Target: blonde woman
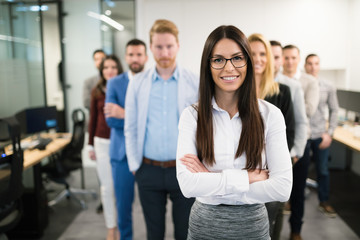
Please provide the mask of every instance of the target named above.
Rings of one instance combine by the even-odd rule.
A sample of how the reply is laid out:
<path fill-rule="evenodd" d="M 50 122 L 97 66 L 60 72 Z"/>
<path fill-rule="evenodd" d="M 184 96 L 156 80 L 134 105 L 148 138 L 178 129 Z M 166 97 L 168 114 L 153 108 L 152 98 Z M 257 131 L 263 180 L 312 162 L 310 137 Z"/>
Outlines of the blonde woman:
<path fill-rule="evenodd" d="M 290 90 L 288 86 L 274 82 L 274 68 L 273 57 L 270 42 L 264 38 L 261 34 L 253 34 L 247 38 L 249 39 L 254 64 L 255 79 L 256 87 L 257 97 L 265 100 L 273 104 L 280 109 L 284 117 L 286 126 L 286 133 L 288 148 L 290 151 L 294 144 L 295 130 L 295 122 Z M 283 203 L 277 202 L 271 202 L 266 204 L 267 209 L 268 211 L 270 227 L 270 235 L 272 239 L 279 239 L 279 230 L 274 234 L 274 229 L 277 215 L 282 208 Z M 280 220 L 277 224 L 281 224 Z M 281 225 L 279 227 L 281 230 Z"/>

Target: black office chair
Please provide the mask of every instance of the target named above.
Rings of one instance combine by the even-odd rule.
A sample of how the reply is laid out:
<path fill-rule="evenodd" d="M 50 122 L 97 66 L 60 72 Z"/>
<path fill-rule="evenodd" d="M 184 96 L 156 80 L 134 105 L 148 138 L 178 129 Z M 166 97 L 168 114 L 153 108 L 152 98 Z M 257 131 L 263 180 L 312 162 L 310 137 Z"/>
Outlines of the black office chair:
<path fill-rule="evenodd" d="M 71 142 L 63 149 L 60 154 L 55 155 L 50 158 L 50 163 L 44 166 L 42 169 L 47 175 L 47 178 L 57 183 L 65 185 L 65 189 L 53 200 L 49 201 L 48 206 L 52 206 L 56 204 L 66 197 L 67 198 L 72 198 L 81 205 L 84 209 L 87 207 L 84 201 L 80 199 L 76 196 L 77 194 L 86 195 L 91 194 L 95 200 L 98 196 L 94 190 L 85 190 L 84 171 L 82 161 L 82 155 L 81 153 L 84 145 L 85 131 L 85 113 L 80 109 L 75 109 L 72 114 L 73 126 L 73 130 Z M 71 188 L 66 179 L 66 178 L 71 172 L 77 170 L 81 170 L 81 181 L 82 189 Z"/>
<path fill-rule="evenodd" d="M 9 117 L 11 118 L 0 119 L 0 122 L 5 122 L 8 124 L 10 136 L 12 141 L 13 151 L 12 155 L 7 155 L 4 153 L 0 156 L 0 238 L 2 237 L 6 239 L 5 235 L 1 236 L 3 232 L 4 233 L 10 230 L 16 226 L 21 219 L 23 211 L 21 199 L 22 194 L 24 189 L 22 182 L 23 160 L 23 153 L 20 147 L 20 127 L 17 121 L 14 117 Z"/>

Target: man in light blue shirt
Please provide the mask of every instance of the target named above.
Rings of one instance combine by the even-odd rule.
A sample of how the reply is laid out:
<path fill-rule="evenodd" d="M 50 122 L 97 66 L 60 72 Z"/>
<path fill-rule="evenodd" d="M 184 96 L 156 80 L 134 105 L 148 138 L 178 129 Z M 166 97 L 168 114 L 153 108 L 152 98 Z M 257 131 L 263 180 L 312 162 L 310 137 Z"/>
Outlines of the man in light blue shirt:
<path fill-rule="evenodd" d="M 147 239 L 164 239 L 166 206 L 168 195 L 172 201 L 173 205 L 174 239 L 186 239 L 190 210 L 194 200 L 185 198 L 182 194 L 176 176 L 176 155 L 178 131 L 178 121 L 183 109 L 198 101 L 198 92 L 199 78 L 189 71 L 178 66 L 176 62 L 176 56 L 179 49 L 178 30 L 175 24 L 167 20 L 156 20 L 150 31 L 150 47 L 156 62 L 156 66 L 136 76 L 134 80 L 129 83 L 125 104 L 126 111 L 125 118 L 125 137 L 127 157 L 130 171 L 134 173 L 138 185 L 140 201 L 143 209 L 147 230 Z"/>

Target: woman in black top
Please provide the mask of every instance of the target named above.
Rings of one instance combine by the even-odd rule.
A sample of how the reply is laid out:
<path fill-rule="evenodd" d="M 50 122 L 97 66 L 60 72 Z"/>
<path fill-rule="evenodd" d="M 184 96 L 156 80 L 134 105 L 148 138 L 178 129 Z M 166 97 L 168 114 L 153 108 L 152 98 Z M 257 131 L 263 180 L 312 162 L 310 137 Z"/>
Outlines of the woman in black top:
<path fill-rule="evenodd" d="M 266 100 L 279 108 L 284 116 L 286 127 L 287 142 L 289 151 L 290 151 L 294 144 L 295 130 L 295 121 L 290 90 L 288 86 L 278 83 L 274 81 L 274 68 L 273 57 L 270 43 L 260 34 L 252 34 L 248 39 L 250 43 L 251 50 L 254 63 L 255 79 L 257 93 L 257 97 Z M 265 204 L 268 212 L 270 232 L 271 239 L 279 239 L 282 223 L 282 215 L 283 203 L 279 202 L 271 202 Z"/>
<path fill-rule="evenodd" d="M 254 62 L 255 78 L 257 93 L 257 97 L 265 100 L 269 102 L 278 107 L 281 111 L 283 113 L 286 125 L 287 140 L 289 151 L 293 146 L 294 142 L 295 130 L 295 122 L 291 97 L 291 93 L 289 87 L 285 85 L 278 83 L 274 81 L 274 68 L 273 57 L 269 41 L 264 38 L 261 34 L 252 34 L 249 38 L 250 45 Z"/>

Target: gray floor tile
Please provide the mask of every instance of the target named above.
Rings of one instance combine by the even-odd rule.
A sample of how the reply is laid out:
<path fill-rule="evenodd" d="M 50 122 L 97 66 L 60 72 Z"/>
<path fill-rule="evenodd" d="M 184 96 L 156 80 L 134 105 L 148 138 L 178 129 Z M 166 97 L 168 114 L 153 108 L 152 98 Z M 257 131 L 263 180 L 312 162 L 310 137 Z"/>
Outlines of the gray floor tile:
<path fill-rule="evenodd" d="M 306 201 L 304 223 L 302 233 L 303 239 L 328 240 L 335 240 L 342 239 L 351 240 L 359 239 L 356 235 L 344 222 L 340 217 L 334 218 L 329 218 L 322 214 L 317 208 L 317 196 L 316 192 L 311 190 Z M 95 213 L 95 210 L 100 200 L 94 200 L 90 198 L 87 198 L 88 209 L 80 211 L 61 235 L 60 240 L 81 240 L 85 239 L 89 240 L 96 239 L 105 239 L 106 233 L 106 228 L 104 222 L 103 215 Z M 133 208 L 133 212 L 134 240 L 141 240 L 146 239 L 146 232 L 144 220 L 141 207 L 139 201 L 137 191 Z M 94 168 L 86 168 L 86 178 L 87 188 L 95 188 L 98 192 L 98 184 L 96 176 L 96 172 Z M 171 216 L 171 202 L 169 199 L 167 208 L 166 239 L 173 239 L 173 228 Z M 288 216 L 284 216 L 283 229 L 281 235 L 282 240 L 288 239 L 289 235 L 289 231 Z M 65 213 L 65 211 L 57 213 L 61 219 L 60 215 Z M 78 181 L 77 177 L 74 177 L 73 181 L 76 182 Z M 52 229 L 47 229 L 48 234 Z M 75 206 L 71 205 L 71 209 Z"/>

